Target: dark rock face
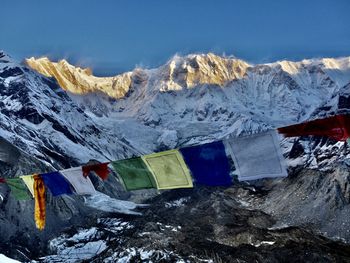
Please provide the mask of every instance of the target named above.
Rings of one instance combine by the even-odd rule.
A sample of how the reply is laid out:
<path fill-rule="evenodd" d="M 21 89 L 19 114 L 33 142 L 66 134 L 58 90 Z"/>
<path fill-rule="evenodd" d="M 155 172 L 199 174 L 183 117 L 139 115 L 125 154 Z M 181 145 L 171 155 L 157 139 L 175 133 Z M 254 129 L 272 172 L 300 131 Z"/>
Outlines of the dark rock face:
<path fill-rule="evenodd" d="M 5 78 L 14 76 L 18 76 L 23 74 L 23 71 L 19 68 L 4 68 L 4 70 L 0 73 L 0 77 Z"/>
<path fill-rule="evenodd" d="M 1 162 L 10 166 L 16 164 L 20 156 L 20 152 L 16 147 L 6 140 L 2 138 L 0 138 L 0 160 Z"/>
<path fill-rule="evenodd" d="M 323 172 L 305 169 L 291 176 L 287 179 L 269 189 L 269 194 L 262 199 L 253 201 L 254 207 L 278 218 L 279 224 L 284 225 L 304 226 L 314 231 L 331 238 L 345 241 L 350 244 L 350 190 L 349 186 L 350 182 L 350 177 L 349 168 L 343 165 L 339 165 L 331 171 Z"/>
<path fill-rule="evenodd" d="M 65 235 L 51 242 L 51 253 L 55 254 L 39 261 L 46 262 L 62 262 L 55 260 L 64 259 L 64 254 L 58 255 L 69 248 L 73 257 L 88 243 L 93 244 L 100 244 L 95 256 L 88 257 L 89 262 L 116 262 L 119 258 L 123 262 L 174 262 L 182 260 L 192 262 L 203 262 L 203 260 L 212 260 L 216 262 L 348 262 L 350 258 L 350 246 L 338 241 L 333 241 L 315 234 L 305 227 L 294 227 L 290 226 L 278 227 L 276 218 L 243 203 L 241 196 L 245 190 L 240 186 L 227 189 L 215 188 L 200 188 L 188 190 L 175 190 L 166 192 L 148 201 L 151 205 L 142 217 L 133 217 L 121 216 L 114 218 L 99 219 L 94 228 L 80 230 L 78 236 L 76 231 L 70 231 Z M 260 198 L 266 194 L 263 190 L 255 189 L 255 198 Z M 73 262 L 82 262 L 81 258 Z"/>

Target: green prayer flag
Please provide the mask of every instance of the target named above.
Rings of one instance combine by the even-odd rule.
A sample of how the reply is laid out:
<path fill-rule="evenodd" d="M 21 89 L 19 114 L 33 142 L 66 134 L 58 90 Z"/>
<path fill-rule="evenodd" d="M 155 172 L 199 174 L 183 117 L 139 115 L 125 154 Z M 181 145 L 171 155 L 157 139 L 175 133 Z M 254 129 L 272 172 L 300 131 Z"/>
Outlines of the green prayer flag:
<path fill-rule="evenodd" d="M 118 174 L 122 179 L 126 189 L 130 191 L 133 190 L 155 188 L 154 180 L 151 173 L 143 161 L 140 157 L 135 158 L 117 161 L 112 162 L 113 167 Z"/>
<path fill-rule="evenodd" d="M 347 141 L 348 144 L 350 144 L 350 138 L 348 138 Z"/>
<path fill-rule="evenodd" d="M 157 189 L 165 189 L 188 188 L 193 188 L 192 178 L 189 170 L 181 154 L 178 150 L 171 150 L 158 153 L 142 156 L 142 158 L 152 173 L 156 181 Z"/>
<path fill-rule="evenodd" d="M 10 179 L 6 179 L 6 181 L 9 186 L 11 190 L 11 192 L 17 200 L 30 200 L 31 198 L 31 196 L 26 185 L 21 178 L 8 178 Z"/>

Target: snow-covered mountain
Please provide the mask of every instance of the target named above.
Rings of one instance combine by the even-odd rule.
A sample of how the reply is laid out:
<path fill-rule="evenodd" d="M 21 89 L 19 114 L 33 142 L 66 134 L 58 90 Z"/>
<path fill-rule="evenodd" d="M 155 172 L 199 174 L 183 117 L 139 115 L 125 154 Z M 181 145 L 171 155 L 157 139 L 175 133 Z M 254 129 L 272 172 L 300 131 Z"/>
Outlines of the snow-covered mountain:
<path fill-rule="evenodd" d="M 67 167 L 93 159 L 102 161 L 136 155 L 184 145 L 219 139 L 231 134 L 251 133 L 268 128 L 281 126 L 299 122 L 312 118 L 347 111 L 350 77 L 350 58 L 304 60 L 300 62 L 282 61 L 267 64 L 253 65 L 235 58 L 223 57 L 212 54 L 199 54 L 182 57 L 176 56 L 158 69 L 139 69 L 109 78 L 94 77 L 90 70 L 72 66 L 66 61 L 52 62 L 46 58 L 31 58 L 25 61 L 30 67 L 17 63 L 2 51 L 0 61 L 1 128 L 0 135 L 16 145 L 24 151 L 55 167 Z M 55 79 L 44 77 L 51 76 Z"/>
<path fill-rule="evenodd" d="M 17 63 L 4 53 L 0 53 L 0 135 L 14 144 L 27 153 L 45 162 L 48 166 L 61 167 L 67 167 L 93 159 L 104 160 L 114 158 L 119 158 L 138 153 L 136 149 L 129 145 L 113 131 L 109 131 L 88 114 L 83 111 L 54 81 L 40 75 L 24 66 Z"/>
<path fill-rule="evenodd" d="M 44 58 L 25 60 L 28 65 L 44 75 L 53 77 L 69 92 L 70 96 L 87 114 L 92 113 L 97 121 L 110 130 L 119 130 L 118 134 L 141 152 L 146 152 L 161 148 L 171 148 L 181 145 L 223 138 L 229 134 L 251 133 L 263 129 L 291 124 L 324 115 L 321 109 L 328 109 L 330 103 L 333 110 L 330 114 L 338 113 L 338 104 L 344 105 L 343 95 L 350 81 L 350 58 L 326 59 L 311 59 L 298 62 L 282 61 L 267 64 L 253 65 L 238 59 L 222 57 L 212 54 L 197 54 L 183 57 L 175 56 L 163 66 L 155 69 L 138 69 L 110 78 L 97 78 L 92 76 L 91 70 L 75 67 L 62 60 L 56 63 Z M 136 123 L 143 126 L 149 136 L 153 134 L 152 142 L 158 142 L 153 146 L 134 137 L 133 127 Z M 107 87 L 99 84 L 103 80 L 110 80 L 112 84 Z M 124 78 L 129 75 L 129 81 L 116 81 Z M 125 131 L 120 131 L 120 127 L 131 127 Z"/>
<path fill-rule="evenodd" d="M 52 62 L 47 58 L 30 58 L 25 61 L 30 67 L 46 76 L 54 77 L 63 88 L 74 94 L 88 94 L 100 92 L 113 98 L 119 99 L 107 109 L 113 112 L 122 112 L 127 116 L 134 116 L 146 123 L 161 119 L 163 124 L 169 116 L 164 116 L 164 112 L 156 112 L 166 108 L 173 115 L 179 115 L 183 119 L 188 116 L 193 121 L 199 121 L 210 120 L 221 107 L 234 114 L 245 112 L 248 115 L 256 115 L 253 117 L 271 123 L 298 121 L 307 119 L 314 110 L 321 104 L 327 101 L 350 81 L 350 58 L 304 60 L 300 62 L 283 61 L 267 64 L 251 65 L 239 59 L 222 57 L 210 54 L 190 55 L 183 57 L 176 56 L 163 66 L 155 69 L 138 69 L 110 78 L 100 78 L 92 76 L 91 70 L 72 66 L 66 61 Z M 201 105 L 195 107 L 191 101 L 201 99 Z M 114 83 L 108 86 L 99 83 L 108 80 Z M 124 78 L 128 75 L 128 81 L 111 81 Z M 206 110 L 210 106 L 208 100 L 216 107 Z"/>
<path fill-rule="evenodd" d="M 21 174 L 69 167 L 87 162 L 92 158 L 101 161 L 123 158 L 181 146 L 217 140 L 232 134 L 236 135 L 249 133 L 340 113 L 350 113 L 350 58 L 309 59 L 298 62 L 284 61 L 254 65 L 235 58 L 217 56 L 212 54 L 198 54 L 181 57 L 176 55 L 164 65 L 154 69 L 137 69 L 117 76 L 104 78 L 93 76 L 91 70 L 75 67 L 66 61 L 52 62 L 46 58 L 26 60 L 26 64 L 18 63 L 0 51 L 0 136 L 19 148 L 21 155 L 18 165 L 7 164 L 0 161 L 0 172 L 9 177 Z M 187 194 L 199 213 L 189 217 L 190 224 L 199 224 L 208 231 L 195 231 L 189 240 L 199 240 L 198 250 L 201 244 L 200 236 L 211 231 L 211 241 L 205 241 L 208 248 L 218 246 L 219 250 L 233 251 L 238 246 L 251 246 L 262 247 L 261 251 L 254 248 L 253 252 L 261 256 L 264 252 L 264 247 L 276 242 L 276 247 L 282 251 L 294 251 L 294 244 L 282 245 L 277 237 L 284 233 L 285 237 L 292 236 L 291 243 L 305 236 L 304 230 L 284 228 L 283 224 L 290 226 L 305 226 L 332 238 L 350 241 L 348 213 L 350 208 L 349 177 L 350 152 L 348 145 L 325 138 L 299 138 L 285 139 L 281 138 L 281 145 L 289 165 L 290 176 L 282 180 L 258 182 L 258 188 L 241 184 L 222 193 L 222 189 L 210 189 L 211 201 L 207 201 L 207 194 L 200 194 L 203 189 L 197 188 Z M 37 252 L 27 244 L 36 244 L 35 240 L 49 240 L 69 224 L 73 226 L 69 233 L 52 240 L 50 253 L 58 254 L 45 260 L 64 260 L 68 252 L 80 254 L 94 248 L 102 255 L 96 259 L 114 263 L 119 257 L 141 258 L 148 253 L 152 258 L 183 255 L 182 238 L 190 232 L 186 227 L 183 232 L 178 226 L 182 224 L 182 218 L 165 218 L 170 210 L 175 214 L 188 214 L 187 205 L 170 203 L 175 198 L 182 200 L 182 191 L 170 193 L 170 200 L 161 194 L 160 201 L 149 200 L 151 208 L 146 219 L 130 219 L 130 223 L 100 219 L 94 221 L 100 214 L 94 214 L 82 204 L 93 206 L 107 203 L 119 209 L 122 205 L 108 198 L 93 197 L 84 201 L 67 198 L 49 198 L 47 232 L 43 234 L 27 231 L 35 226 L 32 221 L 32 204 L 24 205 L 11 198 L 6 187 L 0 186 L 0 214 L 2 238 L 8 240 L 17 233 L 21 235 L 26 232 L 24 239 L 12 240 L 13 244 L 7 255 L 16 254 L 19 246 L 27 245 L 34 257 L 48 253 L 44 250 Z M 126 199 L 131 196 L 120 190 L 115 181 L 102 184 L 97 179 L 94 183 L 98 190 L 121 199 Z M 315 255 L 322 250 L 313 251 L 314 244 L 325 242 L 325 249 L 336 259 L 337 251 L 331 250 L 334 244 L 311 236 L 304 239 Z M 203 216 L 200 209 L 214 211 L 205 219 L 215 223 L 218 217 L 224 220 L 212 227 L 205 221 L 194 221 Z M 157 245 L 147 246 L 149 230 L 163 243 L 161 251 L 157 251 Z M 232 206 L 235 210 L 234 220 L 246 222 L 247 212 L 251 221 L 243 228 L 232 222 Z M 83 223 L 88 228 L 77 234 L 74 226 Z M 221 227 L 238 234 L 222 237 Z M 173 242 L 181 249 L 173 255 Z M 172 221 L 176 228 L 168 228 L 167 221 Z M 139 200 L 149 197 L 146 192 L 143 198 L 138 195 Z M 174 241 L 168 243 L 162 241 L 169 238 Z M 133 209 L 133 204 L 126 203 L 128 208 Z M 205 255 L 199 252 L 194 256 L 199 257 Z M 124 251 L 116 252 L 118 245 Z M 303 245 L 298 244 L 299 249 L 303 252 Z M 274 216 L 269 218 L 261 212 Z M 258 214 L 249 211 L 258 209 Z M 163 217 L 165 222 L 156 222 Z M 276 225 L 283 230 L 275 230 Z M 316 168 L 314 173 L 309 168 Z M 134 229 L 134 224 L 141 226 Z"/>

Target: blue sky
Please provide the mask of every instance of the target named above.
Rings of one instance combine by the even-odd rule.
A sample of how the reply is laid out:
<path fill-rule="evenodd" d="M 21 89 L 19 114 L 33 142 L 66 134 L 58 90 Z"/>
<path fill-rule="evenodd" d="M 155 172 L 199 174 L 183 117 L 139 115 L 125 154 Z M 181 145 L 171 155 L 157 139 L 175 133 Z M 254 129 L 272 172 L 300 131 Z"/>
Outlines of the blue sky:
<path fill-rule="evenodd" d="M 286 59 L 296 60 L 313 57 L 350 56 L 350 0 L 212 0 L 127 0 L 123 1 L 113 0 L 62 0 L 58 1 L 42 0 L 2 0 L 0 7 L 0 48 L 19 60 L 31 56 L 47 55 L 54 59 L 66 58 L 73 63 L 91 67 L 100 75 L 111 75 L 118 72 L 132 69 L 136 66 L 155 67 L 166 62 L 174 54 L 186 54 L 196 52 L 213 52 L 220 54 L 233 55 L 255 63 Z"/>

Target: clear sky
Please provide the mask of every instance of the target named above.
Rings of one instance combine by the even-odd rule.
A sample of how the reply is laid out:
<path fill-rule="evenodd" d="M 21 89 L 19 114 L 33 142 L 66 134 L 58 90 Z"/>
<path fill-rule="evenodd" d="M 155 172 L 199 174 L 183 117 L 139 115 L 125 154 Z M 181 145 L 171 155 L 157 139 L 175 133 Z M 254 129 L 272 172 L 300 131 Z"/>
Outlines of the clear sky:
<path fill-rule="evenodd" d="M 350 0 L 171 0 L 30 0 L 0 0 L 0 48 L 19 60 L 31 56 L 49 55 L 53 59 L 66 58 L 73 63 L 91 67 L 100 75 L 107 75 L 132 69 L 136 66 L 155 67 L 164 63 L 175 54 L 186 54 L 196 52 L 214 52 L 218 54 L 234 55 L 254 63 L 285 59 L 297 60 L 302 58 L 340 56 L 350 56 Z"/>

